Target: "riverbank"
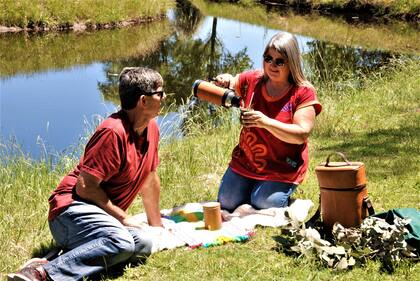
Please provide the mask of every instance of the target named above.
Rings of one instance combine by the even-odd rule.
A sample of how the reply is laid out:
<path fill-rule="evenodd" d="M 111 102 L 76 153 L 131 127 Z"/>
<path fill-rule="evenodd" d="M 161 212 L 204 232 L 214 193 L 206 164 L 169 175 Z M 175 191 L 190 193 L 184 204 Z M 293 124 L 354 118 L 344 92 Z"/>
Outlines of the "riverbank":
<path fill-rule="evenodd" d="M 371 21 L 375 18 L 405 20 L 403 21 L 420 22 L 420 2 L 412 0 L 311 0 L 307 1 L 295 0 L 256 0 L 261 3 L 270 6 L 288 6 L 300 10 L 315 10 L 322 14 L 350 14 L 350 15 L 363 17 L 367 21 Z M 239 0 L 239 2 L 248 2 L 250 1 Z"/>
<path fill-rule="evenodd" d="M 165 0 L 161 1 L 151 0 L 143 0 L 140 6 L 136 0 L 66 1 L 55 0 L 43 1 L 24 0 L 20 1 L 6 0 L 0 0 L 0 33 L 25 31 L 29 32 L 46 31 L 59 31 L 68 30 L 79 31 L 118 28 L 158 20 L 166 16 L 167 11 L 176 6 L 176 0 Z M 331 15 L 340 14 L 350 14 L 350 18 L 355 18 L 359 20 L 370 21 L 374 19 L 393 19 L 412 22 L 416 24 L 420 21 L 420 2 L 409 0 L 314 0 L 307 1 L 295 0 L 271 0 L 267 1 L 261 0 L 220 0 L 216 2 L 235 2 L 240 5 L 249 6 L 255 6 L 255 1 L 270 7 L 292 8 L 302 13 L 316 11 L 321 14 Z"/>
<path fill-rule="evenodd" d="M 58 0 L 38 1 L 24 0 L 20 1 L 8 0 L 0 0 L 0 32 L 41 31 L 55 31 L 70 30 L 77 31 L 107 29 L 136 25 L 141 23 L 159 20 L 166 16 L 167 11 L 175 6 L 175 0 L 143 0 L 140 6 L 139 1 L 131 0 L 112 0 L 90 1 L 64 1 Z"/>

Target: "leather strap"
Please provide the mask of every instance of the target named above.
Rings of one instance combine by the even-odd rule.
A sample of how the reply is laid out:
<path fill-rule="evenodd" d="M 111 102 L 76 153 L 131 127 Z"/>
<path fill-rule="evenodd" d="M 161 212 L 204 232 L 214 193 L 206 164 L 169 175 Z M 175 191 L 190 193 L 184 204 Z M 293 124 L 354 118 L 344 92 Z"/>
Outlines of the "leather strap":
<path fill-rule="evenodd" d="M 307 228 L 309 227 L 314 228 L 315 226 L 316 221 L 320 218 L 321 214 L 320 207 L 321 209 L 321 196 L 319 193 L 319 205 L 316 211 L 312 217 L 305 223 L 305 227 Z"/>
<path fill-rule="evenodd" d="M 330 154 L 329 154 L 326 160 L 325 167 L 330 167 L 329 163 L 330 161 L 330 157 L 335 154 L 339 155 L 342 159 L 345 163 L 346 161 L 346 165 L 339 165 L 342 166 L 351 166 L 351 164 L 348 160 L 347 158 L 343 153 L 339 152 L 334 152 Z M 337 167 L 339 166 L 334 166 Z"/>
<path fill-rule="evenodd" d="M 368 196 L 367 196 L 363 198 L 363 204 L 367 209 L 370 217 L 371 216 L 375 214 L 375 213 L 372 202 L 371 201 Z"/>

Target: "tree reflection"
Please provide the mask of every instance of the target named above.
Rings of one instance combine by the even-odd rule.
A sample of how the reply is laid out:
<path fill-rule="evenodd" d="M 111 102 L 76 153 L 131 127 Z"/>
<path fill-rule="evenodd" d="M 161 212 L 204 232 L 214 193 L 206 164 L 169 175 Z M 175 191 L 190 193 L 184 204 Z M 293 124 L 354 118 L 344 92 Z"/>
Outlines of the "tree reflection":
<path fill-rule="evenodd" d="M 187 37 L 185 34 L 192 34 L 197 28 L 200 21 L 201 14 L 193 9 L 195 8 L 182 4 L 180 8 L 174 13 L 177 29 L 182 28 L 183 32 L 176 31 L 166 40 L 161 43 L 158 49 L 154 52 L 145 56 L 140 56 L 116 62 L 111 62 L 106 65 L 104 70 L 107 74 L 107 81 L 98 83 L 98 87 L 106 100 L 118 103 L 118 92 L 117 88 L 118 78 L 114 74 L 120 73 L 123 67 L 128 66 L 145 66 L 159 71 L 163 77 L 165 82 L 165 90 L 169 93 L 175 93 L 167 98 L 168 102 L 171 103 L 183 104 L 191 94 L 191 86 L 196 79 L 207 79 L 224 72 L 238 73 L 253 66 L 245 48 L 236 53 L 232 53 L 225 49 L 222 42 L 217 36 L 217 18 L 213 19 L 212 30 L 208 38 L 202 39 L 192 39 L 191 35 Z M 177 21 L 179 16 L 180 22 Z"/>
<path fill-rule="evenodd" d="M 310 47 L 310 52 L 304 55 L 305 66 L 307 67 L 309 79 L 316 85 L 326 87 L 326 86 L 338 88 L 344 84 L 354 87 L 358 87 L 365 76 L 376 71 L 389 64 L 397 55 L 391 52 L 386 52 L 378 50 L 367 50 L 360 48 L 355 48 L 322 41 L 315 40 L 307 43 Z"/>
<path fill-rule="evenodd" d="M 174 9 L 174 17 L 175 19 L 174 26 L 177 31 L 185 36 L 189 37 L 195 32 L 197 28 L 203 20 L 203 16 L 200 11 L 196 7 L 192 5 L 190 1 L 184 0 L 176 0 L 176 9 Z"/>
<path fill-rule="evenodd" d="M 189 134 L 189 124 L 200 124 L 200 126 L 216 126 L 220 121 L 215 113 L 209 121 L 207 110 L 212 109 L 212 105 L 203 104 L 197 107 L 193 107 L 190 101 L 192 84 L 197 79 L 209 79 L 222 72 L 238 73 L 253 66 L 245 48 L 236 53 L 232 53 L 227 50 L 217 35 L 217 18 L 213 18 L 211 31 L 208 37 L 203 39 L 194 39 L 193 35 L 202 21 L 202 16 L 195 8 L 184 1 L 178 1 L 177 8 L 174 12 L 175 21 L 173 34 L 167 39 L 163 41 L 155 52 L 145 55 L 106 64 L 104 70 L 107 75 L 107 81 L 98 83 L 98 87 L 105 99 L 119 105 L 118 88 L 118 75 L 125 66 L 145 66 L 156 70 L 160 72 L 165 82 L 165 91 L 169 94 L 167 98 L 168 107 L 164 108 L 164 113 L 171 113 L 165 116 L 171 116 L 169 125 L 164 120 L 161 126 L 161 130 L 166 137 L 173 135 L 179 136 L 178 129 L 181 135 Z M 173 119 L 173 114 L 180 114 L 177 118 Z"/>

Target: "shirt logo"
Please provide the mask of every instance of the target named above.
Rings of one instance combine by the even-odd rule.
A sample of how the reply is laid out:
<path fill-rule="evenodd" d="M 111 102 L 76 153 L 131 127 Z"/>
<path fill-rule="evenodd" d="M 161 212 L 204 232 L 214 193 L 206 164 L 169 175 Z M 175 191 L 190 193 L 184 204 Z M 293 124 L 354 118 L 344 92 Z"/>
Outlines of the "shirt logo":
<path fill-rule="evenodd" d="M 291 112 L 292 110 L 292 106 L 290 102 L 289 100 L 289 102 L 285 104 L 281 110 L 281 112 Z"/>

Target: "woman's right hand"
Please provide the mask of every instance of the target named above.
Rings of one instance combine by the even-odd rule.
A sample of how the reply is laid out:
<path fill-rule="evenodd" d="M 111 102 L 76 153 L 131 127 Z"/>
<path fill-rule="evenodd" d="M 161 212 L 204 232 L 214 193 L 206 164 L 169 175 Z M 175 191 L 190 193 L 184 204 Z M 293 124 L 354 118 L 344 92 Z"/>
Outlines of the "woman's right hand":
<path fill-rule="evenodd" d="M 231 74 L 227 73 L 223 74 L 221 74 L 217 75 L 214 82 L 215 82 L 215 85 L 226 88 L 231 88 L 232 85 L 231 85 L 233 77 Z"/>

